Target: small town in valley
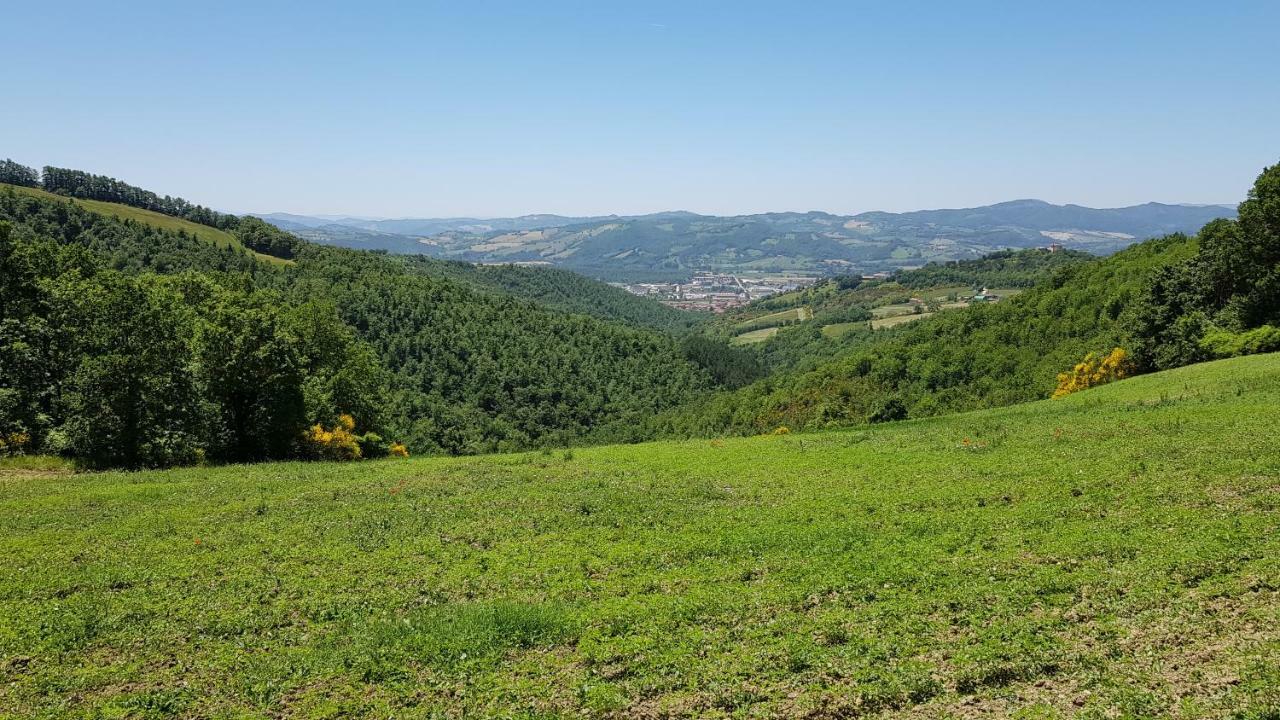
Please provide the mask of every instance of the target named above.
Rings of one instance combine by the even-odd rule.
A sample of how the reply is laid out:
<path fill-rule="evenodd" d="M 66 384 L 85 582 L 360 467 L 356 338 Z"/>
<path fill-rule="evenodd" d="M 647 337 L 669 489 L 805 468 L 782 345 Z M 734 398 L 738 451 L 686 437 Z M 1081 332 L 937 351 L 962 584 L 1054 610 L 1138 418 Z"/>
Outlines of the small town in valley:
<path fill-rule="evenodd" d="M 618 285 L 633 294 L 656 299 L 669 306 L 687 310 L 721 313 L 759 299 L 809 286 L 821 279 L 815 276 L 793 275 L 768 275 L 752 276 L 702 271 L 694 274 L 687 283 L 635 283 Z"/>

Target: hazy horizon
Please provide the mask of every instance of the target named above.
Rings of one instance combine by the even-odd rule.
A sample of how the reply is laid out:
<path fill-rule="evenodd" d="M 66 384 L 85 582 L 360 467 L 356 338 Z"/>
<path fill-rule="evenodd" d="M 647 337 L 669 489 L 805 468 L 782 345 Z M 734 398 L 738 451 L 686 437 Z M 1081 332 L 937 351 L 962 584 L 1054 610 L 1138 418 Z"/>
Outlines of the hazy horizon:
<path fill-rule="evenodd" d="M 496 220 L 545 215 L 564 217 L 639 217 L 669 213 L 691 213 L 697 215 L 729 217 L 769 214 L 793 214 L 823 213 L 842 217 L 877 212 L 891 212 L 896 214 L 967 209 L 960 207 L 929 207 L 897 211 L 865 210 L 848 213 L 838 213 L 820 209 L 798 210 L 792 209 L 770 210 L 748 213 L 735 213 L 724 215 L 705 213 L 676 208 L 643 213 L 607 213 L 595 215 L 583 215 L 563 213 L 532 212 L 507 215 L 470 216 L 466 215 L 448 215 L 434 216 L 412 215 L 384 216 L 335 213 L 312 213 L 281 211 L 269 211 L 265 212 L 247 211 L 238 213 L 265 217 L 286 215 L 327 220 L 391 221 L 398 220 Z M 1234 209 L 1238 203 L 1165 203 L 1158 201 L 1147 201 L 1155 204 L 1190 207 L 1220 207 Z M 1066 206 L 1070 205 L 1102 210 L 1119 209 L 1143 205 L 1149 203 L 1139 203 L 1133 206 L 1097 207 L 1083 206 L 1078 203 L 1050 203 L 1055 205 Z M 1035 198 L 1014 198 L 986 206 L 1012 202 L 1050 202 Z"/>
<path fill-rule="evenodd" d="M 1059 7 L 807 3 L 783 9 L 768 3 L 700 4 L 661 2 L 634 8 L 568 3 L 343 7 L 318 4 L 299 10 L 233 3 L 215 8 L 139 2 L 123 6 L 70 2 L 12 7 L 12 56 L 23 59 L 10 78 L 1 152 L 22 163 L 84 169 L 227 211 L 400 218 L 633 215 L 682 209 L 710 216 L 817 210 L 839 215 L 982 206 L 1026 197 L 1106 209 L 1147 203 L 1233 205 L 1263 168 L 1280 158 L 1280 96 L 1271 70 L 1271 29 L 1280 24 L 1280 6 L 1248 1 L 1223 7 L 1167 2 L 1156 13 L 1098 2 Z"/>

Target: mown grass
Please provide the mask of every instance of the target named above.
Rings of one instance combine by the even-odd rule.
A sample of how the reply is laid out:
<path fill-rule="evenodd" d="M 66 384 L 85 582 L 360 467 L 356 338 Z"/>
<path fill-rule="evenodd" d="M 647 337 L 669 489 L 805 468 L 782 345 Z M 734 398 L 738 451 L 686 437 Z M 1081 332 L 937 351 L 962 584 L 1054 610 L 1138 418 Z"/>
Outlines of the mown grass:
<path fill-rule="evenodd" d="M 0 717 L 862 717 L 1277 717 L 1280 705 L 1280 356 L 1258 356 L 1191 367 L 1090 390 L 1058 401 L 827 433 L 592 448 L 565 452 L 351 464 L 289 464 L 12 478 L 0 489 Z"/>
<path fill-rule="evenodd" d="M 0 183 L 0 187 L 11 188 L 18 193 L 46 199 L 65 201 L 69 200 L 89 211 L 99 214 L 137 222 L 173 232 L 184 232 L 219 248 L 232 247 L 252 254 L 259 260 L 274 264 L 293 264 L 292 260 L 247 250 L 237 238 L 228 232 L 175 217 L 144 209 L 116 203 L 76 198 L 53 194 L 41 189 L 11 185 Z"/>

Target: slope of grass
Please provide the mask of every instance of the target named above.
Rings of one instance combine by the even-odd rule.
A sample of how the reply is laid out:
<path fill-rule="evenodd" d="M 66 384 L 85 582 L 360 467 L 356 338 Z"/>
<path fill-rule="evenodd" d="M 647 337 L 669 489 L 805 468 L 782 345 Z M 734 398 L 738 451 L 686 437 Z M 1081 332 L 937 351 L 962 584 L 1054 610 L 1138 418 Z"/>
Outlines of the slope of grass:
<path fill-rule="evenodd" d="M 812 319 L 812 312 L 806 307 L 797 307 L 764 315 L 737 323 L 733 328 L 734 332 L 741 333 L 766 328 L 779 326 L 789 322 L 802 322 Z"/>
<path fill-rule="evenodd" d="M 282 464 L 140 473 L 0 478 L 0 717 L 972 717 L 1275 717 L 1280 708 L 1280 382 L 1280 354 L 1206 364 L 1109 385 L 1060 400 L 827 433 L 594 448 L 571 452 L 351 464 Z"/>
<path fill-rule="evenodd" d="M 153 211 L 121 204 L 88 199 L 70 198 L 40 189 L 0 183 L 0 187 L 11 188 L 18 193 L 46 199 L 65 201 L 69 200 L 89 211 L 122 219 L 138 222 L 165 230 L 177 232 L 185 232 L 217 247 L 233 247 L 250 253 L 260 260 L 275 264 L 293 264 L 293 261 L 245 249 L 236 237 L 226 231 Z"/>
<path fill-rule="evenodd" d="M 730 339 L 730 343 L 734 345 L 747 345 L 766 341 L 776 335 L 779 331 L 779 327 L 774 326 L 745 332 Z"/>

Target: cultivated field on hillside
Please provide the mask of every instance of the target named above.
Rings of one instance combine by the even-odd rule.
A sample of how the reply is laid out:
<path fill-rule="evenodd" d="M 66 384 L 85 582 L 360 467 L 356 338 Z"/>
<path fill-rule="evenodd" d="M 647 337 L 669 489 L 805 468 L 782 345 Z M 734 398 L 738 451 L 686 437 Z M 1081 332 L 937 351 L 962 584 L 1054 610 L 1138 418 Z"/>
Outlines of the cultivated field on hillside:
<path fill-rule="evenodd" d="M 1212 717 L 1275 718 L 1280 702 L 1280 354 L 1204 364 L 1109 385 L 1055 401 L 842 431 L 467 458 L 341 464 L 301 463 L 84 475 L 0 473 L 0 717 L 862 717 Z"/>

